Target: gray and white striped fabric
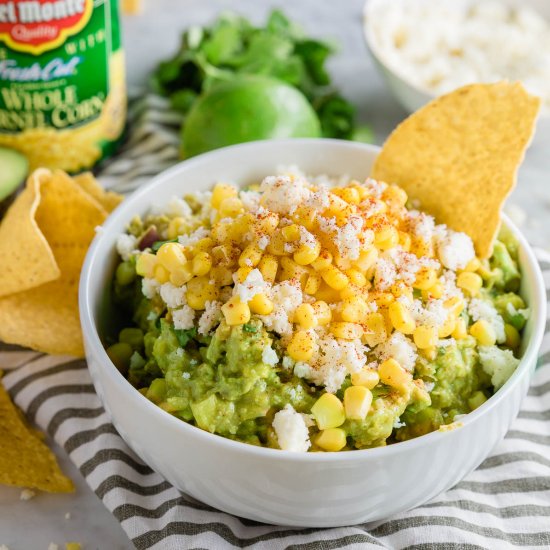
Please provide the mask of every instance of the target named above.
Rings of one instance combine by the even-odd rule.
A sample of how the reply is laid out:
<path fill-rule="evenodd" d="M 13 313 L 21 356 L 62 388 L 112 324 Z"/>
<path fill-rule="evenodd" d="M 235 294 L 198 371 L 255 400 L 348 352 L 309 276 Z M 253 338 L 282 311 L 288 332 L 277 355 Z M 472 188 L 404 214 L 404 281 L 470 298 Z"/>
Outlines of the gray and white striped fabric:
<path fill-rule="evenodd" d="M 547 328 L 541 352 L 540 364 L 518 418 L 504 440 L 487 460 L 462 482 L 424 506 L 377 523 L 330 529 L 294 529 L 264 525 L 225 514 L 182 494 L 140 461 L 116 432 L 95 393 L 85 362 L 68 357 L 48 356 L 0 343 L 0 368 L 6 371 L 3 382 L 17 404 L 27 416 L 65 449 L 88 483 L 120 523 L 138 549 L 229 548 L 324 550 L 340 548 L 447 549 L 550 547 L 550 321 Z M 134 103 L 131 109 L 132 137 L 119 156 L 104 168 L 101 178 L 105 184 L 120 191 L 128 191 L 177 160 L 179 115 L 171 111 L 164 100 L 149 95 Z M 550 299 L 550 258 L 540 256 Z"/>

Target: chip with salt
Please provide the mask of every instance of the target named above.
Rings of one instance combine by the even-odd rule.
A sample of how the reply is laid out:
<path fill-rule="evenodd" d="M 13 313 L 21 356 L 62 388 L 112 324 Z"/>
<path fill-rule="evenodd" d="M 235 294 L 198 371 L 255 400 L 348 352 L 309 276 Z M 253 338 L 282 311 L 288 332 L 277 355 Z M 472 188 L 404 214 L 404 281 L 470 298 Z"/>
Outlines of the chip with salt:
<path fill-rule="evenodd" d="M 482 258 L 489 257 L 500 226 L 502 205 L 516 183 L 517 172 L 533 134 L 540 103 L 539 99 L 528 94 L 520 83 L 499 82 L 495 84 L 476 84 L 463 87 L 436 99 L 410 116 L 396 128 L 385 143 L 375 162 L 372 172 L 372 178 L 400 185 L 412 199 L 418 200 L 421 209 L 433 215 L 439 223 L 447 224 L 452 229 L 468 233 L 473 241 L 478 255 Z"/>
<path fill-rule="evenodd" d="M 60 274 L 57 278 L 31 288 L 23 287 L 23 292 L 16 291 L 0 299 L 0 340 L 12 344 L 16 344 L 48 353 L 66 354 L 83 356 L 83 348 L 78 309 L 78 285 L 81 267 L 88 247 L 95 234 L 95 228 L 103 223 L 107 215 L 106 210 L 68 175 L 60 171 L 37 170 L 28 180 L 27 188 L 34 188 L 39 198 L 34 209 L 25 213 L 19 202 L 26 200 L 22 193 L 12 206 L 18 215 L 33 216 L 38 231 L 48 245 L 48 252 L 53 255 Z M 27 246 L 26 240 L 16 233 L 18 217 L 11 216 L 11 209 L 1 227 L 5 235 L 9 235 L 22 252 L 17 258 L 9 260 L 15 265 L 14 273 L 28 269 L 24 252 Z"/>
<path fill-rule="evenodd" d="M 0 381 L 0 484 L 37 489 L 49 492 L 66 493 L 74 491 L 74 486 L 71 480 L 64 475 L 58 466 L 55 456 L 37 434 L 26 424 L 22 415 L 11 401 L 8 394 Z"/>

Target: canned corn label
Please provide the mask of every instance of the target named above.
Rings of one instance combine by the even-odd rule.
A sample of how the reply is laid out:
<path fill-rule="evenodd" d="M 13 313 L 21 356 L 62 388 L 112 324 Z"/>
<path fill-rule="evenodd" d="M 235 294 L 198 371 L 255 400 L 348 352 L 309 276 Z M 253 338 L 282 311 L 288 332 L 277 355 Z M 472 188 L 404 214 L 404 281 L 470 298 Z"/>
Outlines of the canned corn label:
<path fill-rule="evenodd" d="M 124 61 L 120 40 L 118 6 L 116 0 L 0 0 L 0 145 L 16 148 L 28 157 L 32 167 L 59 168 L 73 172 L 89 168 L 113 151 L 124 125 L 126 100 L 124 77 Z"/>

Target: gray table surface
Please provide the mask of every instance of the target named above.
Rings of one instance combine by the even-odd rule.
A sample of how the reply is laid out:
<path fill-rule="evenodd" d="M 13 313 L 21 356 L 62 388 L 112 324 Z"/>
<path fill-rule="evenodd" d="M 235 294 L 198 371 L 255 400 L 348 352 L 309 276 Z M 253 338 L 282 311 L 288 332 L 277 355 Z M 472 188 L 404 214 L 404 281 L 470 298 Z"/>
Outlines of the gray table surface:
<path fill-rule="evenodd" d="M 157 61 L 171 54 L 178 45 L 180 30 L 192 24 L 208 23 L 218 12 L 231 9 L 243 13 L 256 22 L 262 22 L 272 6 L 281 7 L 290 17 L 299 22 L 312 35 L 334 39 L 340 46 L 339 54 L 329 64 L 335 81 L 348 98 L 358 107 L 359 118 L 373 126 L 377 143 L 382 143 L 390 131 L 406 114 L 389 93 L 371 61 L 364 46 L 360 22 L 363 0 L 344 0 L 337 2 L 326 0 L 282 0 L 276 1 L 232 0 L 145 0 L 146 9 L 143 15 L 124 18 L 129 87 L 134 90 L 142 88 Z M 29 501 L 19 501 L 20 490 L 0 487 L 0 545 L 5 544 L 12 550 L 46 550 L 50 542 L 60 544 L 73 540 L 83 542 L 85 550 L 125 550 L 133 548 L 120 526 L 88 487 L 63 450 L 56 447 L 55 450 L 65 470 L 77 484 L 77 493 L 71 496 L 63 496 L 42 494 Z M 550 144 L 529 151 L 520 172 L 518 185 L 508 203 L 508 208 L 519 222 L 523 217 L 522 228 L 533 244 L 550 250 Z M 64 518 L 69 511 L 70 519 Z"/>

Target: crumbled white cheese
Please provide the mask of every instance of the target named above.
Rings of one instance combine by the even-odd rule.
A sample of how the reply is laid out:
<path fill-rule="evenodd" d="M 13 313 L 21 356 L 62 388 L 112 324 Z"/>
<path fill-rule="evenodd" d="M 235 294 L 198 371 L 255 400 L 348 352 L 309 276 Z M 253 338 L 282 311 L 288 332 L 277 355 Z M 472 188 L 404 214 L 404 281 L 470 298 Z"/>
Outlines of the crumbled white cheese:
<path fill-rule="evenodd" d="M 182 378 L 185 380 L 189 380 L 191 378 L 191 374 L 189 372 L 185 371 L 182 374 Z"/>
<path fill-rule="evenodd" d="M 474 321 L 477 321 L 481 319 L 486 320 L 494 329 L 498 343 L 502 343 L 506 340 L 506 336 L 504 328 L 504 321 L 490 301 L 477 298 L 472 298 L 468 306 L 468 312 Z"/>
<path fill-rule="evenodd" d="M 437 346 L 443 348 L 450 347 L 454 347 L 458 344 L 456 344 L 456 340 L 453 338 L 447 338 L 445 339 L 439 339 L 438 342 Z"/>
<path fill-rule="evenodd" d="M 400 421 L 400 418 L 396 418 L 395 423 L 394 421 L 393 427 L 394 429 L 398 429 L 402 427 L 406 426 L 406 423 Z"/>
<path fill-rule="evenodd" d="M 186 304 L 186 294 L 187 288 L 185 285 L 181 287 L 177 287 L 168 282 L 160 285 L 160 295 L 162 299 L 166 304 L 170 308 L 177 308 L 181 306 Z"/>
<path fill-rule="evenodd" d="M 435 225 L 434 218 L 423 212 L 416 210 L 410 210 L 406 216 L 406 223 L 409 231 L 426 243 L 431 243 L 434 235 Z"/>
<path fill-rule="evenodd" d="M 270 240 L 269 236 L 267 235 L 262 235 L 258 240 L 257 242 L 258 246 L 261 250 L 265 250 L 269 244 Z"/>
<path fill-rule="evenodd" d="M 384 202 L 377 199 L 371 196 L 364 199 L 359 205 L 361 209 L 363 217 L 369 218 L 378 214 L 385 208 Z"/>
<path fill-rule="evenodd" d="M 268 315 L 264 315 L 258 316 L 262 321 L 268 330 L 272 330 L 281 335 L 289 335 L 292 331 L 292 325 L 289 319 L 291 318 L 296 308 L 302 304 L 303 296 L 299 281 L 291 280 L 286 280 L 273 286 L 269 295 L 274 307 L 273 311 Z"/>
<path fill-rule="evenodd" d="M 195 312 L 192 308 L 185 304 L 181 309 L 177 309 L 172 311 L 172 317 L 175 328 L 184 330 L 192 328 L 195 314 Z"/>
<path fill-rule="evenodd" d="M 268 346 L 264 347 L 264 348 L 262 352 L 262 362 L 265 364 L 270 365 L 274 365 L 278 363 L 278 357 L 275 351 L 272 347 L 268 345 Z"/>
<path fill-rule="evenodd" d="M 360 340 L 348 341 L 337 339 L 327 334 L 318 340 L 318 347 L 309 363 L 297 362 L 294 368 L 294 372 L 297 376 L 311 381 L 319 386 L 325 386 L 326 392 L 333 393 L 339 390 L 347 374 L 358 372 L 366 366 L 366 353 L 368 348 L 362 344 Z"/>
<path fill-rule="evenodd" d="M 368 177 L 362 185 L 364 187 L 374 196 L 377 198 L 379 198 L 388 186 L 385 182 L 378 181 Z"/>
<path fill-rule="evenodd" d="M 491 382 L 496 390 L 503 386 L 517 368 L 520 360 L 514 357 L 513 353 L 509 350 L 503 350 L 495 346 L 479 346 L 479 356 L 483 370 L 491 377 Z"/>
<path fill-rule="evenodd" d="M 174 195 L 170 199 L 167 204 L 162 205 L 158 204 L 153 204 L 150 210 L 151 214 L 156 215 L 166 215 L 170 217 L 190 217 L 192 214 L 192 210 L 186 201 Z"/>
<path fill-rule="evenodd" d="M 391 358 L 395 359 L 403 368 L 409 371 L 413 371 L 417 358 L 416 347 L 413 342 L 400 332 L 394 332 L 390 338 L 385 342 L 377 346 L 374 351 L 375 355 L 382 361 Z"/>
<path fill-rule="evenodd" d="M 375 266 L 374 283 L 375 288 L 378 290 L 384 291 L 390 288 L 396 280 L 397 276 L 397 270 L 393 261 L 389 258 L 382 257 L 377 259 Z"/>
<path fill-rule="evenodd" d="M 156 295 L 158 291 L 160 286 L 156 279 L 152 278 L 148 278 L 144 277 L 142 281 L 142 293 L 146 298 L 151 299 Z"/>
<path fill-rule="evenodd" d="M 260 206 L 261 193 L 255 191 L 241 191 L 239 195 L 245 209 L 248 211 L 253 213 L 257 211 Z"/>
<path fill-rule="evenodd" d="M 235 285 L 233 293 L 239 296 L 241 302 L 246 303 L 252 299 L 257 294 L 263 293 L 268 294 L 271 285 L 263 279 L 262 273 L 256 268 L 249 273 L 244 281 Z"/>
<path fill-rule="evenodd" d="M 118 253 L 124 261 L 129 260 L 132 255 L 136 252 L 137 244 L 137 238 L 132 235 L 124 233 L 117 238 L 116 247 Z"/>
<path fill-rule="evenodd" d="M 284 369 L 290 370 L 294 367 L 295 361 L 291 358 L 289 356 L 285 355 L 282 360 L 282 365 Z"/>
<path fill-rule="evenodd" d="M 28 501 L 32 499 L 36 496 L 36 492 L 30 489 L 23 489 L 20 494 L 20 500 L 24 501 Z"/>
<path fill-rule="evenodd" d="M 357 215 L 351 215 L 347 218 L 347 222 L 341 227 L 338 226 L 335 217 L 327 218 L 319 215 L 318 222 L 320 230 L 330 235 L 342 258 L 352 260 L 356 260 L 359 256 L 362 247 L 361 238 L 361 231 L 363 227 L 364 221 L 362 217 Z"/>
<path fill-rule="evenodd" d="M 411 313 L 418 326 L 419 325 L 423 325 L 438 328 L 444 324 L 450 311 L 444 306 L 444 301 L 441 299 L 431 299 L 424 305 L 421 300 L 414 300 L 410 308 Z"/>
<path fill-rule="evenodd" d="M 439 259 L 444 266 L 449 269 L 455 271 L 459 269 L 463 269 L 475 256 L 474 246 L 470 237 L 464 233 L 454 231 L 448 229 L 442 237 L 436 236 L 436 247 Z"/>
<path fill-rule="evenodd" d="M 210 236 L 210 230 L 202 226 L 191 233 L 187 235 L 182 235 L 178 237 L 178 241 L 181 245 L 186 247 L 190 247 L 197 243 L 198 241 L 202 239 Z"/>
<path fill-rule="evenodd" d="M 184 351 L 185 350 L 181 347 L 178 347 L 174 352 L 177 357 L 183 357 Z"/>
<path fill-rule="evenodd" d="M 408 285 L 412 285 L 415 281 L 417 273 L 423 264 L 419 258 L 414 254 L 409 253 L 399 248 L 394 248 L 387 251 L 386 258 L 390 258 L 394 263 L 397 273 L 397 277 Z"/>
<path fill-rule="evenodd" d="M 304 227 L 305 226 L 300 225 L 299 228 L 300 240 L 300 244 L 307 246 L 310 248 L 314 248 L 317 244 L 317 240 L 315 236 Z"/>
<path fill-rule="evenodd" d="M 263 180 L 259 190 L 263 193 L 261 200 L 263 205 L 271 211 L 280 214 L 292 214 L 300 204 L 309 199 L 312 193 L 305 185 L 305 181 L 301 178 L 294 178 L 287 176 L 269 176 Z"/>
<path fill-rule="evenodd" d="M 222 304 L 218 301 L 205 301 L 205 309 L 200 318 L 198 324 L 198 333 L 205 336 L 210 333 L 213 327 L 220 321 L 221 317 L 221 308 Z"/>
<path fill-rule="evenodd" d="M 321 211 L 327 208 L 330 204 L 329 191 L 326 187 L 320 186 L 316 191 L 311 194 L 309 198 L 305 201 L 305 205 L 314 209 Z"/>
<path fill-rule="evenodd" d="M 443 294 L 442 298 L 444 301 L 448 299 L 456 296 L 457 297 L 464 298 L 462 290 L 457 287 L 456 282 L 457 277 L 455 272 L 449 270 L 445 270 L 439 279 L 443 286 Z"/>
<path fill-rule="evenodd" d="M 429 393 L 434 389 L 435 385 L 435 383 L 433 382 L 424 382 L 424 386 L 426 391 Z"/>
<path fill-rule="evenodd" d="M 289 403 L 281 410 L 274 415 L 272 425 L 277 437 L 278 442 L 281 449 L 294 452 L 306 452 L 309 448 L 311 444 L 310 442 L 308 428 L 302 415 L 294 410 L 295 409 Z"/>

